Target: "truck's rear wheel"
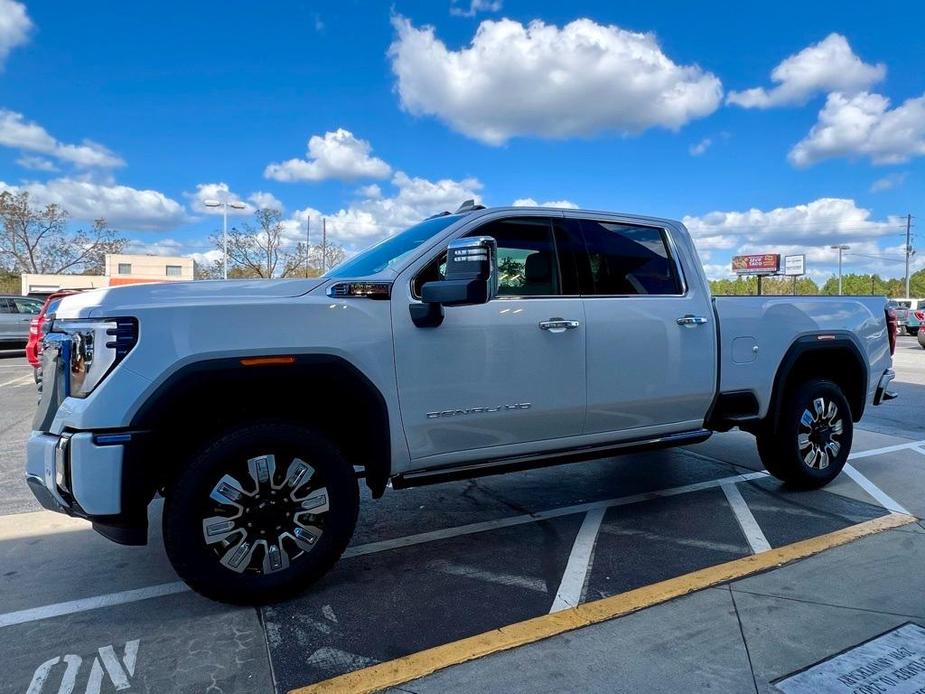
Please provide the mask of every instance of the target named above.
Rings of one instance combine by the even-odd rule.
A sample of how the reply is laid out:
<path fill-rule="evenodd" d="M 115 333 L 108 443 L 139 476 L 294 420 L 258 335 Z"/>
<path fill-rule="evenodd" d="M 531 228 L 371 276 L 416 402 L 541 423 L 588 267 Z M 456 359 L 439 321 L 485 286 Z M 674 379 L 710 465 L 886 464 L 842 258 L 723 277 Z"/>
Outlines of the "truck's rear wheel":
<path fill-rule="evenodd" d="M 265 423 L 243 427 L 219 437 L 180 472 L 168 488 L 163 517 L 164 539 L 168 557 L 180 577 L 199 593 L 216 600 L 240 604 L 260 604 L 280 600 L 299 592 L 325 573 L 337 561 L 352 536 L 358 512 L 358 488 L 353 468 L 327 439 L 312 430 L 287 423 Z"/>
<path fill-rule="evenodd" d="M 824 486 L 838 475 L 846 463 L 853 439 L 853 423 L 849 404 L 838 385 L 828 380 L 814 379 L 795 388 L 787 395 L 782 407 L 777 428 L 758 432 L 757 439 L 759 455 L 767 471 L 779 479 L 800 488 L 816 488 Z"/>

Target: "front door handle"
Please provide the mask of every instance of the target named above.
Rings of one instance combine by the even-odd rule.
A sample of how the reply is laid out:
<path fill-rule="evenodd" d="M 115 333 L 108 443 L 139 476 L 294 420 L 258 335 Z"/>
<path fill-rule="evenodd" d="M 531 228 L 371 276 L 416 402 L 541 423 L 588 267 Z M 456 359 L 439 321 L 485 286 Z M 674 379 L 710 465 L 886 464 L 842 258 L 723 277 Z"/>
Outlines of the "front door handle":
<path fill-rule="evenodd" d="M 576 320 L 568 320 L 556 317 L 543 321 L 538 324 L 540 329 L 556 334 L 564 332 L 567 330 L 575 329 L 580 326 L 580 322 Z"/>
<path fill-rule="evenodd" d="M 701 316 L 695 316 L 689 314 L 676 319 L 677 324 L 683 326 L 692 327 L 706 324 L 709 320 L 705 317 Z"/>

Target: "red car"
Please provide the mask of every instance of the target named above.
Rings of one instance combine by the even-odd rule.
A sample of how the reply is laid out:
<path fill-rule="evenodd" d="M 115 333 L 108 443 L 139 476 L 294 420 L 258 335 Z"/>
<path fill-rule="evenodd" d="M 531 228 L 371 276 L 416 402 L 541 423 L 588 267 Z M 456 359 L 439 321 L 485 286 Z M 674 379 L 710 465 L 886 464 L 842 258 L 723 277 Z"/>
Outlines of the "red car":
<path fill-rule="evenodd" d="M 68 289 L 58 291 L 48 296 L 45 301 L 38 315 L 33 318 L 30 324 L 28 340 L 25 351 L 26 357 L 31 366 L 37 369 L 41 363 L 41 355 L 40 350 L 42 327 L 47 313 L 51 304 L 56 303 L 62 297 L 81 291 Z"/>

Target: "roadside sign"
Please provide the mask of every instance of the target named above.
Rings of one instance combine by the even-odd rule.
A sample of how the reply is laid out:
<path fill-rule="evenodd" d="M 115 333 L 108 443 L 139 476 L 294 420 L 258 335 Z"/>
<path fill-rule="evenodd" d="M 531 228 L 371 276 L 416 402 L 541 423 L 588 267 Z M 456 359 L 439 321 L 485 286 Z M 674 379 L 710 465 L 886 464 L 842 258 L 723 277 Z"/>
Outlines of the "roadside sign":
<path fill-rule="evenodd" d="M 805 255 L 800 255 L 784 256 L 784 275 L 791 276 L 801 276 L 805 274 Z"/>
<path fill-rule="evenodd" d="M 772 275 L 777 273 L 780 268 L 780 254 L 761 254 L 759 255 L 752 255 L 734 256 L 732 259 L 732 269 L 734 273 L 741 275 Z"/>

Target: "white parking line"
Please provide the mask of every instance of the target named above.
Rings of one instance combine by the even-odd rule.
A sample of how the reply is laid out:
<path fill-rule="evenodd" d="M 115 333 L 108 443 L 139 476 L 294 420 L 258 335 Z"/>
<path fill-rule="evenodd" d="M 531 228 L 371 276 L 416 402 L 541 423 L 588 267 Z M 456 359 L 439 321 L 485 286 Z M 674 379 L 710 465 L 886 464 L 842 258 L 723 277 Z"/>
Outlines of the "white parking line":
<path fill-rule="evenodd" d="M 13 386 L 25 385 L 29 383 L 33 382 L 33 377 L 31 374 L 27 374 L 0 384 L 0 387 Z"/>
<path fill-rule="evenodd" d="M 846 463 L 843 469 L 844 472 L 860 486 L 883 507 L 891 512 L 909 515 L 913 515 L 894 499 L 876 485 L 849 463 Z"/>
<path fill-rule="evenodd" d="M 888 446 L 880 448 L 854 452 L 849 455 L 848 459 L 853 460 L 880 455 L 887 453 L 910 449 L 914 449 L 925 444 L 925 440 L 911 441 L 907 443 Z"/>
<path fill-rule="evenodd" d="M 770 550 L 771 546 L 752 513 L 735 483 L 723 484 L 721 488 L 724 493 L 752 551 L 756 554 Z"/>
<path fill-rule="evenodd" d="M 183 582 L 174 582 L 137 589 L 124 591 L 43 606 L 4 614 L 0 616 L 0 628 L 55 617 L 154 598 L 189 591 L 188 587 Z"/>
<path fill-rule="evenodd" d="M 600 508 L 587 513 L 577 534 L 555 598 L 550 609 L 550 613 L 577 606 L 580 601 L 590 566 L 593 550 L 606 509 Z"/>

